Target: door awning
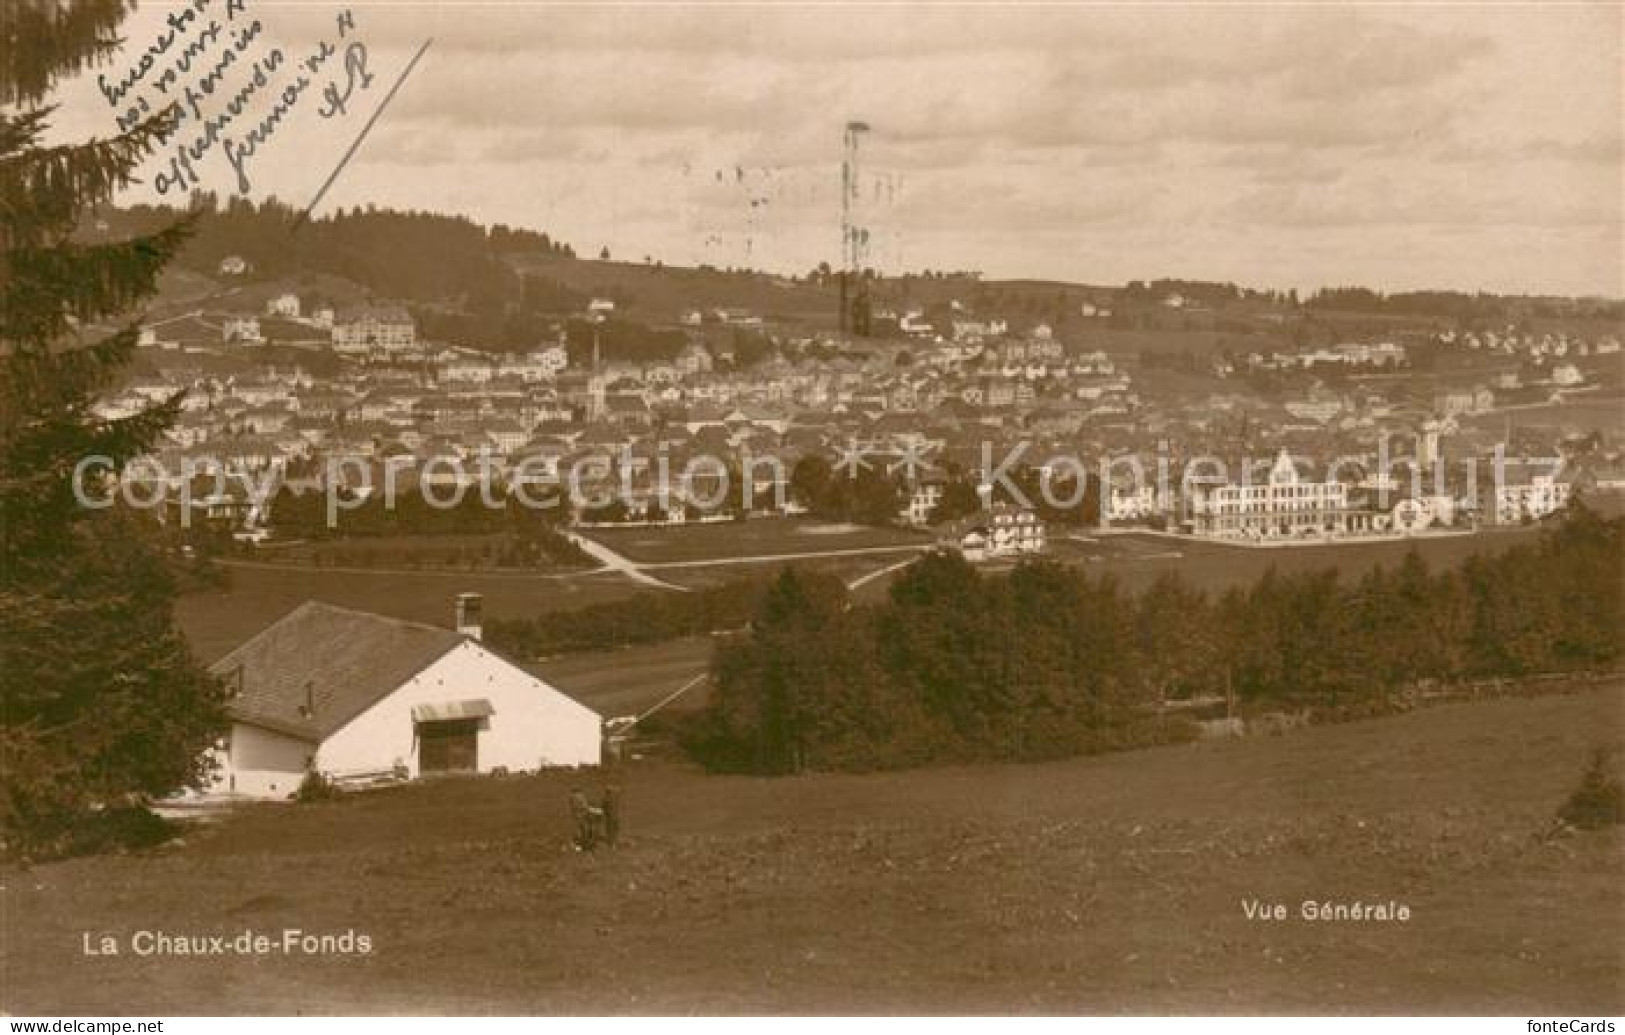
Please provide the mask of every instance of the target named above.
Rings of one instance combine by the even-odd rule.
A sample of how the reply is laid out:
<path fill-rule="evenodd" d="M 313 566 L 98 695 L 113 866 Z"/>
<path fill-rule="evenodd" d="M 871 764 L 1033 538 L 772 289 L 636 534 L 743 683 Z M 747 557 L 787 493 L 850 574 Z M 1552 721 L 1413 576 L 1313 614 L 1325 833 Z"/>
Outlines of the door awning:
<path fill-rule="evenodd" d="M 484 718 L 494 714 L 494 708 L 487 699 L 472 699 L 466 700 L 417 705 L 412 708 L 411 716 L 414 722 L 419 723 L 466 720 Z"/>

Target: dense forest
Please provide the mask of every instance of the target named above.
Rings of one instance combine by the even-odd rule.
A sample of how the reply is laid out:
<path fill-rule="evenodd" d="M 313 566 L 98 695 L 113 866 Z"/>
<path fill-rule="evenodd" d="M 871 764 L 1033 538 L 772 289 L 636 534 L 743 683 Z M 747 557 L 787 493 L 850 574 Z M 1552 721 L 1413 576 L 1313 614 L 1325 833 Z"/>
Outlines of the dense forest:
<path fill-rule="evenodd" d="M 1617 300 L 1504 295 L 1450 291 L 1413 291 L 1388 294 L 1361 287 L 1326 287 L 1312 294 L 1304 303 L 1305 308 L 1403 316 L 1449 318 L 1466 323 L 1535 317 L 1625 320 L 1625 304 Z"/>
<path fill-rule="evenodd" d="M 853 469 L 837 470 L 823 454 L 810 453 L 797 462 L 791 474 L 789 490 L 792 499 L 806 508 L 814 516 L 827 521 L 885 526 L 897 523 L 899 511 L 905 501 L 902 477 L 889 475 L 870 460 Z"/>
<path fill-rule="evenodd" d="M 1137 280 L 1129 282 L 1123 290 L 1121 297 L 1123 301 L 1134 303 L 1158 303 L 1177 295 L 1187 303 L 1219 308 L 1242 302 L 1297 305 L 1297 294 L 1295 290 L 1284 293 L 1247 288 L 1228 282 L 1213 282 L 1178 279 L 1160 279 L 1147 282 Z"/>
<path fill-rule="evenodd" d="M 176 265 L 213 276 L 222 258 L 239 255 L 250 262 L 254 276 L 271 278 L 323 272 L 350 279 L 383 298 L 424 303 L 463 304 L 475 308 L 490 300 L 516 301 L 520 293 L 519 279 L 502 259 L 507 254 L 529 250 L 569 256 L 569 246 L 553 241 L 546 235 L 499 225 L 489 229 L 464 217 L 374 207 L 341 209 L 332 214 L 300 223 L 298 210 L 273 198 L 257 203 L 235 196 L 221 203 L 210 193 L 196 194 L 193 205 L 200 214 L 194 235 L 179 256 Z M 138 204 L 120 213 L 123 219 L 162 225 L 176 217 L 175 210 Z"/>
<path fill-rule="evenodd" d="M 1357 581 L 1342 580 L 1336 570 L 1302 574 L 1267 573 L 1251 587 L 1213 598 L 1171 574 L 1135 599 L 1114 582 L 1046 561 L 1023 563 L 1007 576 L 984 576 L 955 555 L 930 554 L 896 580 L 885 604 L 852 607 L 839 581 L 786 571 L 760 600 L 749 639 L 720 648 L 715 662 L 716 698 L 683 733 L 690 752 L 711 768 L 771 773 L 816 769 L 878 769 L 974 760 L 1029 760 L 1188 738 L 1191 725 L 1164 717 L 1161 702 L 1214 695 L 1234 700 L 1243 713 L 1309 707 L 1334 715 L 1378 714 L 1426 681 L 1508 678 L 1606 668 L 1619 662 L 1625 519 L 1606 520 L 1578 504 L 1569 518 L 1537 543 L 1471 559 L 1459 569 L 1434 574 L 1414 552 L 1396 570 L 1375 570 Z"/>
<path fill-rule="evenodd" d="M 463 217 L 371 207 L 344 210 L 300 223 L 297 210 L 272 198 L 258 204 L 238 197 L 223 202 L 207 192 L 195 195 L 196 233 L 179 255 L 176 266 L 214 277 L 223 258 L 239 255 L 250 264 L 250 279 L 271 280 L 326 274 L 354 282 L 375 301 L 403 303 L 411 313 L 422 339 L 498 352 L 523 351 L 564 338 L 576 365 L 589 363 L 595 347 L 606 361 L 655 362 L 672 360 L 689 339 L 679 330 L 651 327 L 623 317 L 593 324 L 582 316 L 592 296 L 542 271 L 519 273 L 508 260 L 514 256 L 574 259 L 573 248 L 542 233 L 501 225 L 487 227 Z M 109 234 L 149 232 L 178 216 L 171 208 L 138 205 L 125 209 L 103 208 L 97 215 Z M 771 356 L 772 346 L 761 333 L 735 328 L 731 342 L 736 364 L 749 365 Z M 629 301 L 623 292 L 607 289 L 599 293 L 623 305 Z M 96 220 L 87 220 L 80 233 L 89 234 Z"/>
<path fill-rule="evenodd" d="M 635 322 L 622 319 L 610 319 L 596 324 L 580 318 L 567 321 L 565 341 L 571 364 L 580 367 L 589 367 L 596 351 L 600 359 L 644 363 L 670 362 L 682 350 L 688 339 L 682 331 L 669 329 L 652 329 Z"/>
<path fill-rule="evenodd" d="M 515 254 L 574 257 L 570 246 L 537 232 L 499 224 L 488 228 L 464 217 L 372 207 L 344 209 L 299 223 L 300 212 L 274 198 L 257 203 L 235 196 L 222 203 L 211 193 L 201 192 L 193 197 L 196 232 L 177 258 L 177 266 L 213 277 L 222 258 L 240 256 L 250 264 L 252 277 L 263 280 L 325 273 L 354 282 L 379 301 L 405 302 L 427 339 L 503 351 L 525 350 L 553 338 L 553 316 L 582 309 L 587 299 L 547 279 L 517 274 L 506 258 Z M 124 210 L 102 210 L 96 217 L 110 224 L 109 232 L 145 232 L 177 217 L 170 208 L 137 205 Z"/>
<path fill-rule="evenodd" d="M 222 258 L 239 255 L 251 264 L 250 278 L 264 280 L 326 273 L 353 282 L 376 300 L 406 303 L 425 339 L 501 352 L 527 350 L 565 333 L 575 362 L 589 359 L 595 332 L 603 359 L 648 362 L 669 360 L 686 341 L 684 334 L 624 319 L 633 300 L 622 286 L 593 287 L 558 272 L 557 263 L 575 259 L 574 249 L 547 234 L 499 224 L 488 228 L 465 217 L 359 206 L 304 221 L 296 209 L 273 198 L 258 202 L 200 192 L 194 196 L 195 234 L 178 256 L 176 266 L 213 277 Z M 1090 302 L 1113 309 L 1104 326 L 1117 330 L 1221 330 L 1246 336 L 1261 332 L 1251 319 L 1259 314 L 1295 314 L 1287 329 L 1298 344 L 1337 337 L 1347 326 L 1317 328 L 1317 319 L 1357 314 L 1379 322 L 1399 317 L 1480 326 L 1533 317 L 1625 320 L 1625 303 L 1606 299 L 1573 299 L 1420 291 L 1387 294 L 1360 287 L 1324 287 L 1300 303 L 1296 291 L 1261 290 L 1228 283 L 1163 278 L 1107 288 L 1034 281 L 983 282 L 963 275 L 881 277 L 871 274 L 878 297 L 904 309 L 918 301 L 933 324 L 944 329 L 963 314 L 952 303 L 967 302 L 972 313 L 1008 319 L 1019 328 L 1046 321 L 1065 336 L 1098 327 L 1080 319 L 1080 306 Z M 123 210 L 104 205 L 82 223 L 80 234 L 152 233 L 179 215 L 172 208 L 138 205 Z M 773 351 L 765 336 L 736 333 L 731 350 L 738 366 L 748 366 Z M 600 326 L 579 319 L 592 296 L 613 299 L 623 314 Z M 803 283 L 825 285 L 831 274 L 815 269 Z M 1170 309 L 1161 304 L 1177 294 L 1188 308 Z M 693 276 L 697 271 L 673 269 L 672 276 Z M 702 297 L 685 286 L 680 298 Z"/>

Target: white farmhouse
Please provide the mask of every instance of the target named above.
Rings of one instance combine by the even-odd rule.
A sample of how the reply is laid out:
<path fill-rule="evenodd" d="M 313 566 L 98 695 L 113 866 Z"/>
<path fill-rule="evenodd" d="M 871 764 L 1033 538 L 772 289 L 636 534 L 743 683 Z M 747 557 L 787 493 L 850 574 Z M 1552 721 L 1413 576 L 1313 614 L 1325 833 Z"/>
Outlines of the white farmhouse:
<path fill-rule="evenodd" d="M 1565 387 L 1571 387 L 1583 384 L 1585 379 L 1578 366 L 1572 363 L 1557 364 L 1552 370 L 1551 379 L 1553 384 Z"/>
<path fill-rule="evenodd" d="M 548 767 L 598 765 L 601 759 L 601 716 L 479 643 L 479 596 L 467 593 L 458 598 L 456 631 L 308 601 L 211 666 L 229 687 L 231 730 L 219 752 L 214 790 L 258 798 L 282 799 L 293 793 L 311 770 L 339 780 L 389 776 L 409 778 L 441 774 L 531 771 Z"/>
<path fill-rule="evenodd" d="M 1168 512 L 1172 505 L 1167 492 L 1159 493 L 1154 485 L 1114 484 L 1106 504 L 1108 522 L 1140 522 Z"/>
<path fill-rule="evenodd" d="M 266 303 L 266 311 L 267 315 L 292 319 L 299 319 L 301 312 L 301 303 L 297 294 L 287 292 L 269 298 Z"/>
<path fill-rule="evenodd" d="M 1495 491 L 1495 510 L 1497 522 L 1501 524 L 1514 524 L 1524 521 L 1539 520 L 1567 507 L 1571 492 L 1571 485 L 1550 474 L 1538 474 L 1528 477 L 1527 481 L 1510 481 L 1497 485 Z"/>
<path fill-rule="evenodd" d="M 226 343 L 258 344 L 265 342 L 259 320 L 252 316 L 227 316 L 222 323 L 222 340 Z"/>
<path fill-rule="evenodd" d="M 899 514 L 899 519 L 914 527 L 924 527 L 929 524 L 931 515 L 942 499 L 944 488 L 943 482 L 937 478 L 917 480 L 908 487 L 908 499 Z"/>
<path fill-rule="evenodd" d="M 1033 510 L 1002 504 L 995 504 L 987 518 L 988 536 L 988 554 L 993 557 L 1042 552 L 1045 547 L 1045 527 Z"/>
<path fill-rule="evenodd" d="M 1045 526 L 1032 510 L 1003 503 L 987 505 L 982 510 L 945 527 L 939 538 L 942 545 L 957 551 L 968 561 L 976 562 L 1043 552 L 1046 544 Z M 989 492 L 987 486 L 979 486 L 979 493 L 986 499 Z"/>
<path fill-rule="evenodd" d="M 515 376 L 527 383 L 533 383 L 552 380 L 568 366 L 568 355 L 564 346 L 555 344 L 533 350 L 525 355 L 509 357 L 501 363 L 501 374 Z"/>

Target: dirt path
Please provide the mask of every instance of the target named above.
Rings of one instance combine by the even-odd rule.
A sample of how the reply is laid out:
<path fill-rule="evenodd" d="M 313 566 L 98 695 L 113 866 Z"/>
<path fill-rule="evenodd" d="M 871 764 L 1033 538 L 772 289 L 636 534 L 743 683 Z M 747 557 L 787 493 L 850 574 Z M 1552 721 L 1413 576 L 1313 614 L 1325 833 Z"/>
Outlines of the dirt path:
<path fill-rule="evenodd" d="M 897 545 L 772 554 L 754 555 L 645 563 L 637 566 L 644 570 L 657 569 L 699 568 L 715 566 L 766 563 L 787 563 L 823 559 L 909 552 L 920 553 L 931 548 L 933 544 L 904 544 Z"/>
<path fill-rule="evenodd" d="M 637 563 L 597 541 L 576 533 L 565 533 L 570 540 L 600 563 L 606 569 L 620 573 L 632 581 L 658 588 L 689 592 L 689 588 L 670 583 L 645 573 Z"/>
<path fill-rule="evenodd" d="M 847 587 L 849 591 L 855 591 L 871 582 L 896 572 L 914 563 L 919 559 L 919 554 L 901 561 L 862 575 L 848 583 Z"/>
<path fill-rule="evenodd" d="M 568 533 L 570 539 L 602 565 L 604 570 L 612 571 L 644 585 L 687 592 L 690 588 L 667 582 L 649 573 L 658 570 L 689 569 L 756 564 L 790 563 L 823 559 L 894 554 L 906 552 L 917 555 L 930 548 L 929 544 L 916 544 L 819 550 L 800 552 L 732 556 L 670 561 L 638 562 L 587 536 L 577 533 Z M 866 582 L 911 563 L 915 558 L 910 559 L 861 577 L 848 587 L 854 589 Z"/>

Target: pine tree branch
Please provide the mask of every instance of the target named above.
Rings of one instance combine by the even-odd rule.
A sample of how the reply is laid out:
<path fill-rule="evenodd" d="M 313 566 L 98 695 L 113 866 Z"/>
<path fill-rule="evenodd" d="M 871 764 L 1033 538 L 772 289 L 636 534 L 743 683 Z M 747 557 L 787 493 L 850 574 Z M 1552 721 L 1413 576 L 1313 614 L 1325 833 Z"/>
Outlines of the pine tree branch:
<path fill-rule="evenodd" d="M 44 97 L 58 80 L 107 59 L 122 43 L 113 33 L 127 12 L 135 8 L 129 0 L 5 0 L 6 19 L 4 45 L 0 50 L 0 105 L 32 104 Z"/>
<path fill-rule="evenodd" d="M 40 245 L 51 238 L 64 236 L 72 231 L 77 213 L 84 207 L 102 204 L 133 181 L 140 162 L 159 145 L 172 124 L 173 106 L 113 139 L 94 138 L 82 144 L 42 147 L 36 145 L 50 107 L 15 118 L 0 115 L 0 250 Z"/>
<path fill-rule="evenodd" d="M 6 441 L 13 411 L 47 414 L 66 409 L 81 410 L 89 404 L 90 397 L 107 386 L 120 368 L 129 361 L 139 343 L 140 323 L 132 322 L 112 334 L 90 343 L 59 350 L 19 350 L 0 363 L 0 442 Z"/>
<path fill-rule="evenodd" d="M 36 146 L 39 138 L 48 126 L 48 119 L 57 109 L 58 105 L 49 105 L 18 113 L 0 112 L 0 159 L 8 158 L 14 154 Z"/>
<path fill-rule="evenodd" d="M 173 591 L 160 560 L 128 509 L 88 510 L 81 489 L 102 500 L 128 459 L 148 451 L 179 413 L 180 394 L 128 417 L 105 420 L 93 411 L 95 398 L 133 353 L 140 334 L 136 323 L 88 344 L 73 340 L 155 292 L 158 274 L 192 230 L 191 218 L 150 236 L 92 246 L 72 241 L 76 217 L 88 205 L 109 199 L 162 136 L 163 122 L 149 122 L 117 138 L 69 147 L 40 147 L 51 108 L 0 115 L 0 630 L 0 851 L 58 846 L 91 808 L 198 783 L 203 774 L 201 755 L 217 735 L 223 716 L 219 688 L 195 663 L 173 625 Z M 131 0 L 0 0 L 0 105 L 37 106 L 58 80 L 108 58 L 117 44 L 111 37 Z M 76 474 L 81 460 L 96 453 L 108 457 L 114 472 Z"/>
<path fill-rule="evenodd" d="M 158 272 L 173 258 L 194 228 L 195 217 L 188 217 L 155 234 L 112 244 L 81 245 L 65 243 L 49 247 L 21 247 L 0 253 L 0 344 L 23 349 L 43 349 L 74 331 L 74 321 L 89 322 L 116 317 L 155 292 Z"/>
<path fill-rule="evenodd" d="M 75 410 L 61 410 L 47 418 L 33 421 L 14 430 L 5 443 L 5 464 L 0 469 L 0 507 L 10 502 L 30 508 L 52 502 L 38 494 L 72 493 L 75 467 L 86 457 L 105 457 L 116 474 L 132 459 L 150 451 L 161 435 L 174 425 L 185 392 L 179 392 L 130 416 L 91 422 Z M 34 494 L 33 500 L 11 499 L 23 493 Z"/>

